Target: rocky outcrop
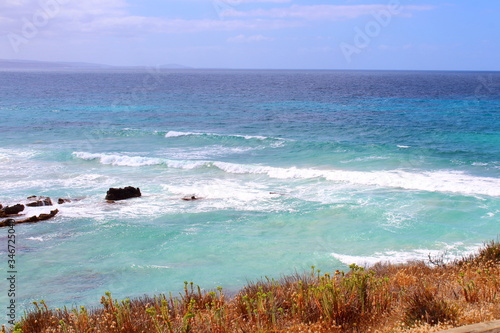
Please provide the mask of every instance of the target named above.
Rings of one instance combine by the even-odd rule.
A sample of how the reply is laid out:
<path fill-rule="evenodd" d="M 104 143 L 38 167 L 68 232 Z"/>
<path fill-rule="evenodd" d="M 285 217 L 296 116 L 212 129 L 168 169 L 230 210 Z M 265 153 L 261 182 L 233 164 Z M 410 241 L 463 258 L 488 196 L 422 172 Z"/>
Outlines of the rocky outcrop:
<path fill-rule="evenodd" d="M 28 197 L 28 199 L 33 200 L 35 200 L 34 201 L 27 203 L 26 206 L 33 207 L 47 206 L 51 206 L 53 205 L 52 201 L 50 197 L 44 197 L 30 196 L 32 197 Z"/>
<path fill-rule="evenodd" d="M 110 201 L 114 201 L 123 200 L 135 197 L 141 197 L 141 193 L 139 188 L 135 188 L 131 186 L 127 186 L 129 187 L 121 188 L 110 188 L 107 192 L 105 199 L 105 200 Z"/>
<path fill-rule="evenodd" d="M 54 209 L 56 210 L 52 210 L 49 214 L 41 214 L 37 216 L 33 216 L 29 218 L 24 220 L 16 221 L 16 224 L 23 223 L 33 223 L 50 219 L 51 218 L 58 214 L 59 210 L 58 209 Z"/>
<path fill-rule="evenodd" d="M 0 222 L 0 227 L 4 227 L 18 224 L 27 223 L 34 223 L 50 219 L 56 215 L 60 212 L 56 209 L 57 210 L 53 210 L 48 214 L 41 214 L 37 216 L 32 216 L 26 219 L 22 220 L 16 221 L 13 219 L 7 219 L 3 221 Z"/>
<path fill-rule="evenodd" d="M 7 220 L 0 221 L 0 227 L 5 227 L 15 225 L 15 220 L 13 219 L 5 219 Z"/>
<path fill-rule="evenodd" d="M 17 204 L 13 206 L 7 206 L 0 210 L 0 217 L 7 217 L 12 215 L 16 215 L 18 214 L 25 209 L 25 206 L 21 204 Z"/>

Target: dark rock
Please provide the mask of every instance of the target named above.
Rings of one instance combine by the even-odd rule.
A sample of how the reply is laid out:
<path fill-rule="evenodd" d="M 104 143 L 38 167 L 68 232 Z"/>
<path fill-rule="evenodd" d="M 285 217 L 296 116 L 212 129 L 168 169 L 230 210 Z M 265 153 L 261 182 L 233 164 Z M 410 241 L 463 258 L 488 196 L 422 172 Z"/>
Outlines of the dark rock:
<path fill-rule="evenodd" d="M 182 198 L 182 200 L 188 201 L 192 201 L 202 199 L 201 197 L 197 197 L 194 195 L 190 195 L 192 196 L 187 196 Z"/>
<path fill-rule="evenodd" d="M 3 207 L 2 204 L 0 204 L 0 211 Z"/>
<path fill-rule="evenodd" d="M 15 215 L 24 210 L 25 206 L 21 204 L 17 204 L 13 206 L 8 206 L 4 208 L 3 209 L 3 213 L 4 211 L 5 215 Z"/>
<path fill-rule="evenodd" d="M 107 200 L 106 203 L 110 204 L 114 204 L 116 202 L 112 200 Z"/>
<path fill-rule="evenodd" d="M 26 204 L 26 206 L 33 207 L 48 206 L 52 206 L 53 204 L 51 198 L 47 197 L 32 197 L 34 196 L 27 198 L 29 199 L 37 199 L 36 201 L 32 202 Z"/>
<path fill-rule="evenodd" d="M 107 192 L 105 199 L 114 201 L 123 200 L 135 197 L 141 197 L 141 193 L 139 188 L 135 188 L 131 186 L 127 186 L 129 187 L 121 188 L 110 188 Z"/>
<path fill-rule="evenodd" d="M 53 217 L 59 212 L 58 209 L 50 211 L 50 214 L 41 214 L 38 216 L 38 220 L 40 221 L 47 220 Z"/>
<path fill-rule="evenodd" d="M 58 200 L 58 204 L 62 204 L 71 202 L 73 200 L 60 198 Z"/>
<path fill-rule="evenodd" d="M 57 209 L 51 211 L 50 214 L 41 214 L 38 216 L 34 216 L 30 217 L 27 219 L 19 221 L 17 221 L 18 225 L 20 223 L 35 223 L 41 221 L 47 220 L 55 216 L 59 212 Z"/>
<path fill-rule="evenodd" d="M 34 223 L 39 221 L 37 216 L 32 216 L 28 218 L 23 220 L 18 221 L 17 223 Z"/>
<path fill-rule="evenodd" d="M 5 227 L 15 225 L 15 220 L 13 219 L 7 219 L 5 220 L 0 222 L 0 227 Z"/>

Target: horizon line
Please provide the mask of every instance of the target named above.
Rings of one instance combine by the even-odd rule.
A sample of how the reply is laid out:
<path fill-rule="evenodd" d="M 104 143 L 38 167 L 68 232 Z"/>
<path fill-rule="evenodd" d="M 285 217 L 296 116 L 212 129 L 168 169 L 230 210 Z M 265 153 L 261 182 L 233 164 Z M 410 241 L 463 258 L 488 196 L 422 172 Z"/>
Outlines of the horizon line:
<path fill-rule="evenodd" d="M 57 61 L 37 60 L 15 59 L 0 59 L 0 70 L 77 70 L 122 70 L 131 69 L 131 70 L 156 68 L 162 70 L 232 70 L 255 71 L 342 71 L 392 71 L 421 72 L 500 72 L 500 69 L 407 69 L 373 68 L 358 69 L 352 68 L 274 68 L 230 67 L 196 67 L 173 63 L 167 64 L 145 65 L 113 65 L 80 61 Z M 21 64 L 26 64 L 30 63 L 34 65 L 41 65 L 46 64 L 50 67 L 25 68 L 20 67 L 2 68 L 2 62 L 11 62 Z M 51 67 L 50 64 L 57 65 L 66 65 L 72 67 Z"/>

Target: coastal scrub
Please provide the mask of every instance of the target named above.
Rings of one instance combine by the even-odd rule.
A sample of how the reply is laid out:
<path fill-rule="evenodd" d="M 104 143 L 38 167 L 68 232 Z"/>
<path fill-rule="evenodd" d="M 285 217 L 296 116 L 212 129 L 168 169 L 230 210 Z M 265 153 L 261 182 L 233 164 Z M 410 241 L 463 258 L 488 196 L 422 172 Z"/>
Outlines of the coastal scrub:
<path fill-rule="evenodd" d="M 500 318 L 500 242 L 489 242 L 477 254 L 448 263 L 436 260 L 426 263 L 421 261 L 399 264 L 380 263 L 367 268 L 352 264 L 348 272 L 338 271 L 324 274 L 313 266 L 310 274 L 298 274 L 277 280 L 267 278 L 256 282 L 249 283 L 233 297 L 226 297 L 222 288 L 212 291 L 205 291 L 192 283 L 185 282 L 184 292 L 177 296 L 169 295 L 145 296 L 137 299 L 115 300 L 109 292 L 101 298 L 102 307 L 94 308 L 50 309 L 44 301 L 34 303 L 34 308 L 10 331 L 18 333 L 38 332 L 43 333 L 112 333 L 125 332 L 132 333 L 245 332 L 433 332 L 448 328 Z M 4 326 L 2 332 L 10 332 Z"/>

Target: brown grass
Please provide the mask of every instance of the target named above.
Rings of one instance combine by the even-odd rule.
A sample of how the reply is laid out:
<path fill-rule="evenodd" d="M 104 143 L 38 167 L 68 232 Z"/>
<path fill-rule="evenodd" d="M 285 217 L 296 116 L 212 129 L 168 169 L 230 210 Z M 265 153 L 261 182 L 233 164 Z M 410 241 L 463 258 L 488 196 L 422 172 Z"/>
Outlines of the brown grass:
<path fill-rule="evenodd" d="M 277 280 L 267 279 L 248 284 L 235 297 L 227 298 L 221 288 L 209 292 L 203 291 L 192 283 L 185 283 L 183 294 L 177 297 L 163 295 L 120 301 L 114 300 L 109 292 L 101 298 L 102 307 L 87 309 L 50 309 L 44 302 L 36 303 L 34 308 L 11 330 L 17 333 L 98 333 L 145 333 L 210 332 L 214 333 L 233 332 L 247 333 L 252 332 L 316 332 L 433 332 L 452 327 L 500 318 L 500 242 L 490 242 L 479 253 L 448 264 L 438 260 L 433 263 L 414 262 L 401 265 L 377 264 L 368 270 L 352 264 L 348 273 L 337 271 L 330 274 L 322 274 L 313 267 L 311 274 L 298 274 Z"/>

